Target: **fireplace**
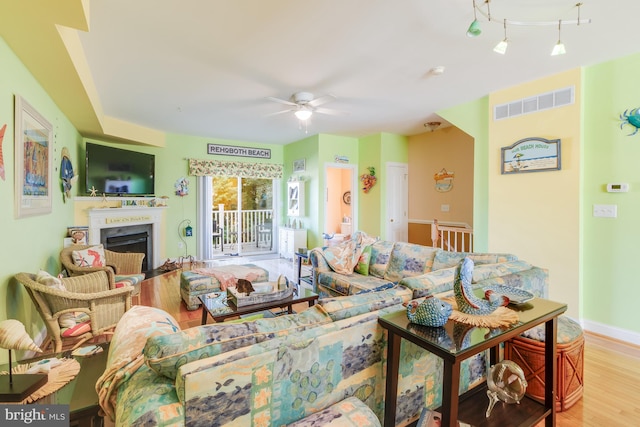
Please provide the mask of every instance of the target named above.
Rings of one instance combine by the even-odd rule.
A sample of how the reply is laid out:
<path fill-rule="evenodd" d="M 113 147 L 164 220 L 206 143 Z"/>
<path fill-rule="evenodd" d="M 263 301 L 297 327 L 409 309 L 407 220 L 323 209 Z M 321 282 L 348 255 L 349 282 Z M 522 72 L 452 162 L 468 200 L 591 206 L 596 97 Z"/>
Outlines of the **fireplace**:
<path fill-rule="evenodd" d="M 142 271 L 150 270 L 149 265 L 149 260 L 153 259 L 153 244 L 152 234 L 153 228 L 151 224 L 141 224 L 143 225 L 123 226 L 119 227 L 105 228 L 100 231 L 100 241 L 106 249 L 116 252 L 127 252 L 144 253 L 145 255 L 142 266 Z"/>
<path fill-rule="evenodd" d="M 143 267 L 143 271 L 153 270 L 160 265 L 160 234 L 163 208 L 157 207 L 152 208 L 140 207 L 122 208 L 95 208 L 89 210 L 89 244 L 96 245 L 102 243 L 107 249 L 119 252 L 142 252 L 146 254 Z"/>

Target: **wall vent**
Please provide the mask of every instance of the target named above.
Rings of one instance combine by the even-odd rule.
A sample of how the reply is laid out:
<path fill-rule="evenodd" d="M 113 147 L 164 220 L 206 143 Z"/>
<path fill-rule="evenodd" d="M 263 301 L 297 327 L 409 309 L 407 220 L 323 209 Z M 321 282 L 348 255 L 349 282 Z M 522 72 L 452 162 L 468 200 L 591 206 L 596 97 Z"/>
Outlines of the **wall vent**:
<path fill-rule="evenodd" d="M 504 104 L 494 106 L 494 120 L 499 120 L 531 113 L 544 110 L 561 107 L 566 105 L 570 105 L 574 103 L 574 88 L 573 86 L 542 94 L 531 97 L 509 102 Z"/>

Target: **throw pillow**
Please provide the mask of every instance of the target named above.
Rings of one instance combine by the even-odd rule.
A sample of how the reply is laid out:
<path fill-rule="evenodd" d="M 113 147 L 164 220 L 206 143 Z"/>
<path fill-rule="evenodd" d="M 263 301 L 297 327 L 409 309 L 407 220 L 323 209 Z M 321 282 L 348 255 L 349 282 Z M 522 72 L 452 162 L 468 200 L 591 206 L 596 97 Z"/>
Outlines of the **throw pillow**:
<path fill-rule="evenodd" d="M 53 276 L 44 270 L 40 270 L 36 276 L 36 281 L 39 283 L 57 290 L 62 291 L 68 291 L 62 282 L 62 280 L 57 277 Z M 75 317 L 73 313 L 67 313 L 60 316 L 58 322 L 61 328 L 72 328 L 76 326 Z"/>
<path fill-rule="evenodd" d="M 104 248 L 102 244 L 96 246 L 90 247 L 84 250 L 72 251 L 72 257 L 75 265 L 81 267 L 104 267 L 106 263 Z"/>
<path fill-rule="evenodd" d="M 366 246 L 363 250 L 359 258 L 355 269 L 354 270 L 355 272 L 365 276 L 369 276 L 369 266 L 371 258 L 371 246 Z"/>

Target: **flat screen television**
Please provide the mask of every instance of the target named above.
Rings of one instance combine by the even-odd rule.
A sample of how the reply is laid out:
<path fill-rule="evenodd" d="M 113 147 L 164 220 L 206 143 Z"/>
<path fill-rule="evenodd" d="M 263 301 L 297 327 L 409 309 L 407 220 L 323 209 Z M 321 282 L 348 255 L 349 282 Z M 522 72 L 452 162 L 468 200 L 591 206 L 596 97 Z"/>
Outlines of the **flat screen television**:
<path fill-rule="evenodd" d="M 86 186 L 87 193 L 91 193 L 93 187 L 98 195 L 103 194 L 113 196 L 153 196 L 155 192 L 154 184 L 155 166 L 155 155 L 101 145 L 88 142 L 86 146 L 85 166 Z"/>

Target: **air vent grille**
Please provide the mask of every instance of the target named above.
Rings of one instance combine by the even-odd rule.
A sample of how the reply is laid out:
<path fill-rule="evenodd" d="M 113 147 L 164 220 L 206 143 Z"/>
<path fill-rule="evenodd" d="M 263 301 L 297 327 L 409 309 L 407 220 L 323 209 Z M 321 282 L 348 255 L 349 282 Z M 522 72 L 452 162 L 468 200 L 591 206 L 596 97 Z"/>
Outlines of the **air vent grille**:
<path fill-rule="evenodd" d="M 570 105 L 574 103 L 574 86 L 554 91 L 537 95 L 533 97 L 526 98 L 494 106 L 494 120 L 499 120 L 531 113 L 544 110 L 561 107 L 566 105 Z"/>

